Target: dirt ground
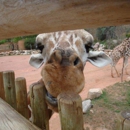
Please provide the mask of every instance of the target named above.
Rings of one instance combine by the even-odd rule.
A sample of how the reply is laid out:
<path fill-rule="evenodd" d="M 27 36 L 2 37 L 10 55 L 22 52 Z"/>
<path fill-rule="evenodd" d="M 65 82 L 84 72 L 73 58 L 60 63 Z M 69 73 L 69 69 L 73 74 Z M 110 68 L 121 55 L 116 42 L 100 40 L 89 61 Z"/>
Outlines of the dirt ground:
<path fill-rule="evenodd" d="M 40 73 L 41 69 L 36 69 L 30 66 L 28 62 L 30 57 L 29 55 L 26 55 L 22 56 L 10 56 L 0 57 L 0 71 L 2 71 L 13 70 L 15 73 L 15 77 L 25 77 L 26 79 L 27 84 L 27 88 L 29 91 L 29 86 L 33 83 L 39 80 L 41 77 Z M 118 77 L 112 78 L 110 74 L 111 69 L 110 65 L 107 66 L 102 68 L 98 68 L 94 66 L 87 62 L 84 70 L 85 80 L 85 86 L 83 90 L 80 94 L 81 98 L 84 100 L 87 96 L 88 90 L 91 88 L 103 88 L 101 89 L 108 87 L 106 86 L 112 85 L 117 82 L 120 82 L 120 77 Z M 60 122 L 59 117 L 57 113 L 55 113 L 51 119 L 50 122 L 50 130 L 61 130 L 60 127 Z M 122 58 L 118 63 L 116 67 L 119 72 L 121 72 L 122 64 Z M 124 81 L 128 76 L 124 74 Z M 128 66 L 128 72 L 130 72 L 130 66 Z"/>
<path fill-rule="evenodd" d="M 98 98 L 92 100 L 93 108 L 87 113 L 83 115 L 84 117 L 84 124 L 85 130 L 119 130 L 122 125 L 121 126 L 120 120 L 121 114 L 123 111 L 130 110 L 130 81 L 128 82 L 118 83 L 114 83 L 116 84 L 110 86 L 103 89 L 103 94 Z M 127 121 L 128 123 L 128 120 Z"/>

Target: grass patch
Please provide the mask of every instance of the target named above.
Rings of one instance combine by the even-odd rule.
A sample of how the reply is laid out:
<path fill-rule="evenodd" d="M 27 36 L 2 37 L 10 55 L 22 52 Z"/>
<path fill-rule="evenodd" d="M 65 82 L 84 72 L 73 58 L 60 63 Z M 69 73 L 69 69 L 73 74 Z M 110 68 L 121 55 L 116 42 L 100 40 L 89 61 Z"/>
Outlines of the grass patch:
<path fill-rule="evenodd" d="M 116 114 L 120 113 L 122 111 L 130 109 L 130 82 L 124 82 L 122 83 L 117 83 L 104 89 L 103 92 L 103 93 L 100 97 L 93 100 L 92 99 L 92 103 L 94 107 L 92 108 L 93 112 L 94 113 L 90 112 L 88 114 L 84 115 L 84 120 L 90 125 L 91 125 L 96 128 L 97 127 L 101 126 L 102 125 L 106 125 L 104 126 L 110 130 L 115 130 L 116 128 L 116 124 L 117 118 Z"/>
<path fill-rule="evenodd" d="M 106 91 L 103 91 L 103 94 L 99 97 L 95 99 L 92 100 L 93 104 L 95 102 L 101 101 L 101 100 L 107 103 L 108 102 L 109 102 L 108 96 Z"/>
<path fill-rule="evenodd" d="M 126 82 L 122 83 L 118 83 L 103 90 L 103 93 L 99 98 L 92 100 L 92 103 L 95 105 L 99 104 L 97 105 L 101 106 L 106 107 L 106 108 L 114 111 L 115 112 L 119 112 L 123 109 L 128 109 L 130 106 L 130 82 Z"/>
<path fill-rule="evenodd" d="M 130 91 L 128 91 L 127 94 L 127 100 L 129 107 L 130 105 Z M 130 86 L 129 85 L 129 87 L 130 87 Z"/>

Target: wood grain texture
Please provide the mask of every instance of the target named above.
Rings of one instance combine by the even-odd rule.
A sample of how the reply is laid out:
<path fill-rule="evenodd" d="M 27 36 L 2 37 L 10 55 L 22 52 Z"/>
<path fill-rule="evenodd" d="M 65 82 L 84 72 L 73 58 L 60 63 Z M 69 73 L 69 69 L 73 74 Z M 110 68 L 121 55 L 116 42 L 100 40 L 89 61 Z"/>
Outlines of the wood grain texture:
<path fill-rule="evenodd" d="M 118 127 L 115 129 L 120 130 L 130 130 L 130 118 L 129 119 L 129 120 L 125 118 L 121 115 L 121 111 L 120 113 L 116 113 L 117 119 L 116 123 L 117 121 L 116 125 L 117 124 L 116 126 Z M 130 115 L 128 116 L 130 117 Z M 130 111 L 130 110 L 129 109 L 129 111 Z M 130 114 L 130 113 L 129 112 L 129 114 Z"/>
<path fill-rule="evenodd" d="M 61 128 L 61 130 L 83 130 L 83 118 L 82 105 L 82 101 L 80 96 L 76 94 L 72 93 L 62 93 L 58 95 L 58 108 L 60 116 Z"/>
<path fill-rule="evenodd" d="M 130 24 L 130 14 L 129 16 L 130 8 L 130 1 L 128 0 L 119 0 L 111 1 L 99 0 L 101 1 L 93 0 L 73 0 L 69 1 L 61 0 L 50 1 L 44 0 L 2 0 L 0 3 L 0 39 L 3 39 L 11 37 L 21 36 L 35 34 L 46 32 L 50 32 L 62 30 L 79 29 L 84 28 L 88 28 L 106 26 L 117 25 Z"/>
<path fill-rule="evenodd" d="M 30 86 L 30 96 L 31 106 L 33 114 L 33 123 L 40 128 L 47 130 L 49 130 L 49 115 L 47 105 L 45 99 L 45 89 L 43 85 L 43 83 L 42 85 L 39 81 L 39 83 L 35 83 Z"/>
<path fill-rule="evenodd" d="M 0 99 L 1 97 L 4 101 L 5 99 L 5 94 L 4 89 L 3 76 L 3 72 L 0 72 Z"/>
<path fill-rule="evenodd" d="M 16 97 L 17 107 L 17 111 L 26 118 L 29 119 L 29 112 L 27 100 L 27 92 L 26 83 L 26 79 L 22 77 L 19 77 L 15 79 L 15 83 Z"/>
<path fill-rule="evenodd" d="M 14 71 L 10 71 L 12 70 L 8 71 L 4 71 L 3 74 L 4 87 L 5 93 L 5 98 L 6 102 L 12 106 L 13 108 L 17 109 L 16 98 L 15 83 L 15 76 Z"/>
<path fill-rule="evenodd" d="M 5 102 L 0 98 L 0 130 L 42 130 L 38 128 L 32 124 L 26 119 L 16 111 L 8 104 Z"/>

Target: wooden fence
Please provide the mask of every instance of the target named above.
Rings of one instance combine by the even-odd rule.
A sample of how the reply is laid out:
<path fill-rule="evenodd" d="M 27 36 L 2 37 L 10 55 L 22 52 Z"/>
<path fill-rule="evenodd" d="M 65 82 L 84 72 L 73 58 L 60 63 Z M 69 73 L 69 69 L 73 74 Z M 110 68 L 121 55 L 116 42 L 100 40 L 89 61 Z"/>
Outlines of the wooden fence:
<path fill-rule="evenodd" d="M 29 113 L 27 97 L 26 80 L 25 78 L 21 77 L 15 78 L 15 74 L 14 71 L 3 71 L 5 72 L 0 72 L 0 125 L 0 130 L 9 130 L 11 129 L 16 130 L 20 130 L 24 129 L 29 130 L 41 130 L 39 129 L 45 130 L 49 130 L 49 112 L 45 99 L 45 87 L 40 83 L 35 84 L 35 83 L 30 86 L 30 102 L 31 108 L 33 112 L 33 116 L 31 118 L 33 124 L 28 120 L 29 118 Z M 83 130 L 83 121 L 82 106 L 82 102 L 80 96 L 73 93 L 61 93 L 58 97 L 58 108 L 60 116 L 61 124 L 61 129 L 64 130 Z"/>
<path fill-rule="evenodd" d="M 12 49 L 12 44 L 8 43 L 4 43 L 6 44 L 1 44 L 0 47 L 0 52 L 11 51 L 12 51 L 13 47 Z"/>
<path fill-rule="evenodd" d="M 17 43 L 7 42 L 3 44 L 0 45 L 0 52 L 3 52 L 17 50 L 23 50 L 21 46 L 23 46 L 20 44 L 24 44 L 20 41 Z"/>

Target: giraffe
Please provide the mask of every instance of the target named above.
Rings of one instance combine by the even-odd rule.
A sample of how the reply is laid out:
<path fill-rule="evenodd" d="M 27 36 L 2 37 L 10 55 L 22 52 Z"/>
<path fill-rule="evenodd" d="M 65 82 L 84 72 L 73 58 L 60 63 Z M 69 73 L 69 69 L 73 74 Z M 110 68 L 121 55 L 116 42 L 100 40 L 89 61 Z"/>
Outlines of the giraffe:
<path fill-rule="evenodd" d="M 123 58 L 123 63 L 121 75 L 121 81 L 122 83 L 123 79 L 124 68 L 127 75 L 128 74 L 127 69 L 128 63 L 128 59 L 130 55 L 130 38 L 127 38 L 123 40 L 122 43 L 114 48 L 111 53 L 110 56 L 112 60 L 111 67 L 111 76 L 114 77 L 113 72 L 113 68 L 114 68 L 116 73 L 118 77 L 120 76 L 115 66 L 116 66 L 116 65 L 120 58 Z"/>
<path fill-rule="evenodd" d="M 94 65 L 98 67 L 102 67 L 111 63 L 111 60 L 104 52 L 100 51 L 91 51 L 92 47 L 93 40 L 94 40 L 92 35 L 86 31 L 82 29 L 78 30 L 72 30 L 55 32 L 51 33 L 47 33 L 39 34 L 36 38 L 36 47 L 42 52 L 39 54 L 33 54 L 30 58 L 30 62 L 29 60 L 30 65 L 31 65 L 36 68 L 40 68 L 42 66 L 41 73 L 42 81 L 44 85 L 47 92 L 46 97 L 46 101 L 48 105 L 49 109 L 54 110 L 52 111 L 58 112 L 58 109 L 56 103 L 56 99 L 59 94 L 63 92 L 73 92 L 77 94 L 81 92 L 84 87 L 85 81 L 83 71 L 85 65 L 87 61 Z"/>

